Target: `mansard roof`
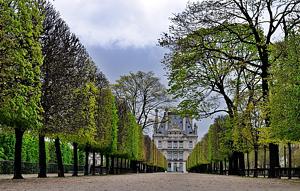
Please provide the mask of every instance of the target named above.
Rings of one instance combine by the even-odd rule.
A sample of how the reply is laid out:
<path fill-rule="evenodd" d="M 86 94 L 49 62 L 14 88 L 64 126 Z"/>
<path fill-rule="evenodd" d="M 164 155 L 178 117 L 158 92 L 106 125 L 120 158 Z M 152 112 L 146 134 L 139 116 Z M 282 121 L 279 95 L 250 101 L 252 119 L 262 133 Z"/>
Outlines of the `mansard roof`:
<path fill-rule="evenodd" d="M 169 131 L 170 132 L 177 132 L 181 134 L 188 135 L 197 135 L 197 125 L 196 127 L 195 125 L 193 129 L 193 121 L 192 118 L 188 117 L 189 116 L 183 117 L 181 116 L 175 112 L 171 112 L 165 111 L 164 115 L 162 119 L 159 123 L 159 125 L 156 124 L 154 127 L 154 134 L 158 134 L 167 135 Z M 156 120 L 157 121 L 158 121 L 157 117 Z"/>

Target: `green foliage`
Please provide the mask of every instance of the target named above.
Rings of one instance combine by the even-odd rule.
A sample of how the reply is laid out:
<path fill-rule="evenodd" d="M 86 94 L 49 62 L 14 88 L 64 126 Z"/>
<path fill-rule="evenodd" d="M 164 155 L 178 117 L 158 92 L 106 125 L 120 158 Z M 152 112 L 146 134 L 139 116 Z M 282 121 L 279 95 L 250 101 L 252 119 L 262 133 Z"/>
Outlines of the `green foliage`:
<path fill-rule="evenodd" d="M 94 139 L 96 132 L 96 121 L 95 117 L 96 109 L 96 98 L 98 91 L 93 82 L 89 82 L 81 88 L 75 90 L 72 96 L 71 101 L 73 109 L 68 116 L 68 120 L 69 122 L 66 129 L 71 130 L 72 133 L 69 133 L 63 132 L 63 136 L 68 140 L 72 142 L 76 142 L 83 145 L 87 144 L 91 145 L 95 143 Z"/>
<path fill-rule="evenodd" d="M 133 160 L 138 160 L 139 150 L 139 141 L 140 143 L 139 136 L 139 131 L 140 127 L 139 126 L 136 122 L 134 114 L 128 113 L 128 122 L 129 134 L 127 140 L 128 138 L 128 140 L 129 158 Z"/>
<path fill-rule="evenodd" d="M 40 104 L 41 88 L 41 77 L 40 66 L 42 65 L 43 59 L 39 39 L 42 29 L 42 23 L 43 17 L 38 9 L 38 2 L 31 0 L 19 0 L 17 1 L 1 1 L 0 16 L 0 20 L 1 24 L 0 33 L 1 34 L 0 43 L 1 50 L 0 57 L 1 66 L 0 71 L 0 123 L 13 127 L 23 128 L 23 130 L 41 127 L 41 116 L 42 108 Z"/>
<path fill-rule="evenodd" d="M 133 114 L 129 112 L 126 112 L 126 110 L 120 110 L 120 105 L 119 108 L 119 121 L 118 126 L 119 126 L 118 145 L 118 150 L 117 154 L 119 155 L 128 157 L 129 159 L 136 160 L 143 160 L 144 158 L 144 137 L 142 132 L 142 128 L 138 125 Z"/>
<path fill-rule="evenodd" d="M 96 99 L 97 99 L 97 105 L 95 117 L 96 119 L 96 135 L 95 140 L 96 142 L 95 147 L 99 149 L 101 152 L 114 153 L 117 151 L 117 143 L 118 135 L 117 137 L 118 129 L 118 119 L 117 110 L 116 106 L 115 99 L 110 89 L 106 88 L 103 88 L 99 93 L 99 94 Z"/>
<path fill-rule="evenodd" d="M 13 160 L 14 153 L 15 137 L 10 131 L 14 128 L 25 132 L 23 140 L 22 161 L 37 163 L 39 143 L 37 132 L 45 136 L 45 145 L 47 163 L 56 163 L 55 148 L 52 138 L 58 136 L 63 140 L 61 146 L 64 164 L 72 164 L 72 148 L 69 142 L 77 142 L 82 145 L 87 144 L 101 152 L 114 155 L 121 154 L 133 160 L 145 160 L 144 138 L 141 126 L 145 127 L 148 120 L 146 116 L 155 106 L 168 101 L 165 89 L 151 72 L 146 74 L 139 72 L 137 76 L 143 84 L 137 84 L 140 90 L 150 94 L 142 104 L 144 110 L 137 119 L 135 115 L 128 112 L 125 113 L 122 136 L 118 133 L 119 120 L 114 96 L 108 87 L 108 83 L 103 74 L 97 71 L 96 67 L 83 46 L 75 35 L 71 33 L 68 27 L 50 3 L 34 0 L 12 0 L 6 1 L 0 0 L 0 131 L 0 160 Z M 151 152 L 153 157 L 152 164 L 162 167 L 166 167 L 166 161 L 162 154 L 152 145 Z M 84 153 L 79 150 L 79 162 L 83 165 Z M 148 80 L 142 80 L 144 74 Z M 1 133 L 4 128 L 6 133 Z M 121 149 L 117 150 L 119 145 Z"/>
<path fill-rule="evenodd" d="M 72 164 L 73 162 L 73 156 L 72 145 L 70 143 L 66 142 L 65 141 L 62 145 L 61 143 L 61 147 L 63 162 L 65 164 Z"/>
<path fill-rule="evenodd" d="M 226 149 L 229 145 L 224 146 L 228 140 L 225 140 L 229 138 L 226 135 L 226 131 L 231 130 L 223 123 L 226 123 L 224 118 L 220 117 L 218 118 L 216 118 L 214 124 L 211 125 L 208 132 L 208 148 L 209 158 L 208 156 L 209 161 L 215 161 L 213 162 L 222 161 L 226 156 L 227 153 L 228 155 L 228 150 Z"/>
<path fill-rule="evenodd" d="M 73 162 L 73 151 L 70 143 L 64 141 L 62 142 L 61 143 L 61 149 L 63 161 L 64 164 L 72 164 Z M 51 140 L 46 141 L 46 145 L 47 161 L 49 163 L 57 163 L 56 155 L 55 150 L 55 145 L 54 140 L 50 139 Z M 80 151 L 78 153 L 80 157 L 80 154 L 83 155 L 83 153 L 84 152 Z M 79 164 L 83 164 L 82 160 L 81 163 Z"/>
<path fill-rule="evenodd" d="M 0 160 L 4 160 L 5 154 L 4 153 L 4 149 L 2 148 L 0 148 Z"/>
<path fill-rule="evenodd" d="M 38 148 L 38 138 L 34 135 L 30 133 L 26 133 L 24 136 L 23 141 L 22 155 L 23 161 L 35 163 L 38 163 L 38 155 L 39 157 Z"/>
<path fill-rule="evenodd" d="M 273 53 L 275 58 L 280 54 L 279 58 L 273 64 L 271 70 L 272 78 L 272 82 L 270 86 L 270 102 L 271 124 L 271 136 L 275 137 L 284 141 L 300 141 L 300 117 L 299 113 L 300 103 L 299 99 L 300 97 L 300 50 L 299 51 L 300 43 L 300 35 L 298 34 L 289 37 L 285 42 L 278 43 L 275 47 Z"/>
<path fill-rule="evenodd" d="M 233 131 L 232 124 L 228 116 L 222 116 L 216 118 L 214 122 L 210 127 L 208 132 L 197 144 L 190 155 L 189 155 L 187 163 L 188 169 L 192 168 L 199 165 L 206 164 L 213 162 L 223 161 L 233 151 L 232 142 L 232 129 Z"/>
<path fill-rule="evenodd" d="M 56 159 L 55 148 L 54 140 L 50 139 L 49 141 L 46 141 L 46 149 L 47 147 L 46 152 L 48 157 L 46 158 L 48 158 L 47 162 L 50 163 L 56 163 Z"/>
<path fill-rule="evenodd" d="M 202 138 L 200 142 L 198 142 L 189 156 L 187 162 L 187 169 L 189 169 L 196 166 L 203 164 L 207 164 L 211 161 L 209 161 L 208 142 L 208 134 L 205 134 L 203 138 Z"/>
<path fill-rule="evenodd" d="M 129 112 L 128 114 L 126 103 L 119 100 L 117 100 L 118 112 L 118 137 L 117 154 L 124 157 L 128 158 L 129 156 L 129 148 L 128 141 L 130 125 L 129 122 Z"/>
<path fill-rule="evenodd" d="M 15 139 L 13 134 L 8 132 L 1 132 L 0 137 L 0 150 L 4 151 L 3 152 L 0 158 L 3 160 L 13 160 L 14 158 L 14 151 Z"/>
<path fill-rule="evenodd" d="M 255 44 L 249 44 L 239 41 L 232 32 L 228 31 L 228 29 L 236 32 L 243 31 L 245 35 L 241 37 L 246 41 L 253 42 L 253 37 L 249 35 L 250 29 L 247 25 L 239 24 L 224 24 L 224 26 L 215 26 L 208 28 L 199 28 L 195 31 L 183 36 L 177 40 L 167 36 L 160 40 L 161 46 L 171 47 L 171 51 L 165 58 L 164 62 L 169 72 L 169 76 L 170 92 L 178 98 L 183 99 L 178 107 L 185 113 L 199 117 L 206 117 L 218 112 L 228 112 L 232 117 L 242 98 L 242 93 L 241 87 L 246 86 L 246 81 L 251 81 L 254 74 L 248 73 L 246 69 L 248 60 L 256 59 Z M 222 99 L 227 107 L 225 110 L 220 107 Z"/>
<path fill-rule="evenodd" d="M 38 139 L 36 135 L 32 133 L 27 133 L 24 135 L 23 142 L 22 157 L 22 161 L 27 162 L 34 163 L 38 163 L 39 157 L 38 148 Z M 14 160 L 14 150 L 15 138 L 13 134 L 8 132 L 6 133 L 2 133 L 0 136 L 0 160 L 10 160 L 10 161 Z M 72 164 L 73 160 L 73 151 L 71 146 L 70 143 L 66 142 L 62 142 L 61 147 L 63 158 L 64 165 L 65 164 Z M 47 162 L 52 163 L 56 163 L 56 159 L 54 142 L 55 141 L 47 139 L 46 144 Z M 83 151 L 79 151 L 79 164 L 84 164 L 84 153 Z"/>
<path fill-rule="evenodd" d="M 85 152 L 82 150 L 78 150 L 78 161 L 79 165 L 84 165 L 85 163 Z"/>

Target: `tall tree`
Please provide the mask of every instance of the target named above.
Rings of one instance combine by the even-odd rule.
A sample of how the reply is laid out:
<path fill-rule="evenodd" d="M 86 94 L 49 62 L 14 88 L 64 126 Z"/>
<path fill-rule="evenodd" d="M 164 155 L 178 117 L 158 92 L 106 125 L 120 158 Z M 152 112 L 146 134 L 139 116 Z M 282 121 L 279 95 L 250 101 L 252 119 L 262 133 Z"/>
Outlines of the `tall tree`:
<path fill-rule="evenodd" d="M 218 26 L 219 27 L 201 28 L 174 42 L 168 38 L 163 38 L 160 42 L 162 46 L 169 47 L 172 51 L 165 56 L 164 63 L 169 71 L 169 76 L 171 91 L 175 96 L 182 99 L 182 101 L 179 106 L 183 112 L 200 117 L 207 117 L 220 112 L 225 112 L 229 115 L 234 132 L 232 135 L 232 151 L 238 151 L 232 153 L 232 157 L 238 156 L 242 162 L 243 154 L 242 141 L 238 135 L 240 131 L 240 125 L 237 123 L 240 119 L 240 113 L 245 107 L 245 102 L 252 99 L 254 93 L 259 95 L 261 93 L 256 90 L 260 80 L 255 72 L 244 62 L 257 60 L 257 54 L 253 50 L 256 46 L 241 42 L 231 33 Z M 250 30 L 247 25 L 237 24 L 228 24 L 227 27 L 237 31 Z M 246 35 L 242 38 L 249 41 L 253 41 L 253 37 Z M 234 57 L 244 57 L 246 61 L 236 60 Z"/>
<path fill-rule="evenodd" d="M 155 77 L 153 72 L 146 73 L 139 71 L 136 73 L 130 73 L 129 75 L 121 76 L 120 78 L 113 87 L 114 93 L 118 99 L 122 99 L 125 100 L 130 109 L 131 113 L 133 113 L 136 118 L 137 123 L 144 129 L 154 124 L 150 120 L 153 115 L 154 110 L 170 102 L 171 101 L 167 94 L 166 88 L 160 83 L 159 78 Z"/>
<path fill-rule="evenodd" d="M 89 110 L 90 108 L 89 100 L 92 100 L 90 93 L 93 92 L 93 85 L 89 82 L 94 82 L 96 77 L 96 67 L 84 47 L 80 42 L 76 35 L 72 33 L 66 23 L 60 18 L 59 14 L 50 3 L 47 3 L 42 10 L 46 16 L 43 25 L 44 31 L 41 37 L 41 40 L 43 48 L 44 62 L 42 66 L 43 79 L 42 94 L 42 105 L 44 109 L 44 114 L 43 127 L 40 131 L 39 143 L 40 151 L 40 170 L 39 177 L 46 177 L 45 146 L 45 135 L 57 139 L 55 142 L 56 147 L 59 166 L 59 176 L 64 176 L 63 163 L 61 156 L 59 135 L 62 138 L 66 138 L 70 131 L 78 134 L 79 129 L 86 129 L 87 120 L 81 120 L 81 123 L 74 124 L 79 120 L 73 120 L 74 113 L 83 111 L 83 102 Z M 75 115 L 81 119 L 85 116 L 82 115 Z M 78 93 L 79 89 L 83 91 Z M 84 130 L 82 132 L 86 133 Z"/>
<path fill-rule="evenodd" d="M 218 26 L 235 36 L 235 39 L 247 44 L 254 45 L 259 59 L 255 62 L 250 61 L 242 56 L 232 56 L 233 59 L 241 61 L 254 68 L 261 77 L 261 87 L 264 100 L 267 104 L 269 97 L 269 87 L 268 83 L 269 73 L 268 71 L 272 61 L 270 57 L 269 49 L 274 40 L 281 39 L 278 35 L 281 31 L 284 36 L 288 36 L 293 29 L 299 25 L 299 18 L 298 14 L 300 2 L 299 0 L 249 0 L 251 1 L 245 0 L 209 0 L 187 4 L 187 9 L 183 12 L 176 15 L 172 20 L 173 24 L 170 28 L 170 35 L 165 34 L 164 39 L 170 40 L 170 45 L 190 33 L 201 28 L 208 28 Z M 275 177 L 275 167 L 279 167 L 278 145 L 271 143 L 269 144 L 270 158 L 270 177 Z M 237 30 L 231 27 L 228 27 L 228 24 L 246 24 L 251 30 Z M 265 126 L 270 127 L 270 118 L 268 113 L 265 118 Z M 255 41 L 248 41 L 247 37 L 252 37 Z M 228 54 L 216 48 L 216 50 L 225 55 Z M 205 38 L 203 42 L 207 42 Z"/>
<path fill-rule="evenodd" d="M 14 179 L 19 179 L 23 178 L 21 172 L 21 166 L 22 140 L 24 132 L 29 129 L 35 129 L 41 127 L 41 118 L 42 108 L 40 103 L 41 91 L 41 76 L 40 67 L 43 61 L 41 47 L 39 39 L 42 29 L 43 16 L 39 10 L 40 1 L 30 0 L 9 0 L 7 1 L 0 1 L 0 32 L 1 36 L 0 41 L 0 88 L 0 124 L 14 128 L 16 140 L 15 145 L 14 174 Z"/>

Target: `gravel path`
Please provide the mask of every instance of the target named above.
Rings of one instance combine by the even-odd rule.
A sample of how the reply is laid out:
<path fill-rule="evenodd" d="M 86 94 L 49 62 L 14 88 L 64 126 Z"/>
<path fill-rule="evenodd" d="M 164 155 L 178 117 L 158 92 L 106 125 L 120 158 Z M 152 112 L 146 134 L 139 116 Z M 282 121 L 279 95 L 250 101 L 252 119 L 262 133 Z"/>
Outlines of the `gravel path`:
<path fill-rule="evenodd" d="M 155 173 L 157 174 L 137 174 L 106 176 L 73 177 L 59 178 L 55 178 L 53 177 L 45 179 L 29 178 L 22 180 L 0 179 L 0 191 L 29 191 L 33 190 L 40 191 L 215 191 L 219 190 L 224 191 L 254 191 L 258 190 L 269 191 L 279 191 L 300 190 L 300 180 L 282 180 L 276 179 L 252 178 L 248 178 L 229 176 L 208 175 L 200 174 L 192 174 Z"/>

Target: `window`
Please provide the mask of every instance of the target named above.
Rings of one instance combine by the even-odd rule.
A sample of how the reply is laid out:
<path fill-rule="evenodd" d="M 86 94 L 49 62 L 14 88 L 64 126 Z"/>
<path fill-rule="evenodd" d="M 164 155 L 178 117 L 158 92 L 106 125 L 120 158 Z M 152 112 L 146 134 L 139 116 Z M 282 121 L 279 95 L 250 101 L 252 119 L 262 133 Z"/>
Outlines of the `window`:
<path fill-rule="evenodd" d="M 183 148 L 183 141 L 180 141 L 179 144 L 179 148 Z"/>
<path fill-rule="evenodd" d="M 172 148 L 172 142 L 170 141 L 168 141 L 168 148 Z"/>
<path fill-rule="evenodd" d="M 179 152 L 179 160 L 183 160 L 183 152 Z"/>
<path fill-rule="evenodd" d="M 173 154 L 173 160 L 178 160 L 178 154 L 179 153 L 175 152 Z"/>
<path fill-rule="evenodd" d="M 175 141 L 173 143 L 173 148 L 178 148 L 178 143 L 179 142 Z"/>
<path fill-rule="evenodd" d="M 168 160 L 172 160 L 172 154 L 169 150 L 169 152 L 167 152 L 167 156 Z"/>
<path fill-rule="evenodd" d="M 159 140 L 158 143 L 158 148 L 162 148 L 162 141 Z"/>
<path fill-rule="evenodd" d="M 189 141 L 189 148 L 193 148 L 193 142 L 191 141 Z"/>

